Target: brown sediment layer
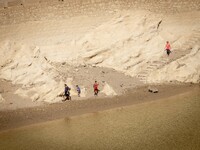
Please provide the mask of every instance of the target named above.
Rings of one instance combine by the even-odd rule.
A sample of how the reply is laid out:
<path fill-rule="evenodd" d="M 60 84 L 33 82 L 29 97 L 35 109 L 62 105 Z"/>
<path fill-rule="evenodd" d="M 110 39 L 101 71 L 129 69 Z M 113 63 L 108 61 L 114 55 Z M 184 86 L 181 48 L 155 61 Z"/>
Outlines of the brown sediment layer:
<path fill-rule="evenodd" d="M 58 119 L 66 117 L 75 116 L 87 113 L 95 112 L 114 108 L 119 107 L 131 105 L 141 103 L 152 101 L 159 100 L 173 96 L 177 96 L 180 94 L 196 91 L 200 91 L 199 85 L 187 84 L 183 85 L 159 85 L 155 86 L 159 89 L 159 93 L 148 93 L 148 87 L 146 86 L 131 90 L 124 95 L 111 98 L 97 98 L 85 100 L 80 100 L 68 101 L 61 103 L 46 105 L 37 107 L 20 109 L 14 110 L 0 111 L 0 131 L 19 127 L 37 123 Z"/>
<path fill-rule="evenodd" d="M 21 2 L 16 0 L 11 0 L 15 2 L 8 2 L 7 7 L 12 7 L 12 10 L 8 9 L 3 9 L 5 3 L 0 3 L 0 25 L 11 24 L 19 23 L 29 21 L 59 19 L 65 19 L 71 17 L 82 15 L 98 16 L 99 15 L 108 15 L 115 12 L 129 9 L 130 10 L 134 10 L 138 9 L 143 10 L 147 10 L 153 12 L 165 13 L 169 14 L 183 12 L 198 11 L 200 6 L 199 0 L 194 0 L 190 1 L 186 0 L 176 0 L 172 1 L 168 0 L 161 0 L 157 1 L 153 0 L 143 0 L 145 1 L 137 0 L 80 0 L 69 0 L 65 1 L 51 0 L 45 0 L 41 1 L 37 0 L 30 0 L 26 1 L 22 7 Z"/>

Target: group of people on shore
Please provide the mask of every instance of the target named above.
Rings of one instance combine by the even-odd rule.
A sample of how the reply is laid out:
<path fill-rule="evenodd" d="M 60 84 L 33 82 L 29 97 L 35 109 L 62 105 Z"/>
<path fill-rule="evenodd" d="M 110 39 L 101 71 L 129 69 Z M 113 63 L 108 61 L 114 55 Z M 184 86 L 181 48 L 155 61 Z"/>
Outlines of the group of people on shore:
<path fill-rule="evenodd" d="M 64 94 L 65 98 L 64 101 L 69 100 L 71 100 L 70 92 L 71 88 L 66 84 L 63 86 L 65 86 L 64 90 Z M 99 85 L 97 81 L 95 81 L 94 85 L 93 83 L 94 95 L 97 96 L 98 96 L 99 90 L 98 86 L 99 88 Z M 81 93 L 81 87 L 80 89 L 79 85 L 76 85 L 77 96 L 80 97 Z"/>
<path fill-rule="evenodd" d="M 65 88 L 64 92 L 65 100 L 63 101 L 67 100 L 71 100 L 70 92 L 71 88 L 66 85 L 68 84 L 65 84 Z M 99 90 L 98 86 L 100 85 L 96 82 L 98 81 L 95 81 L 94 85 L 93 83 L 94 96 L 98 96 Z M 166 43 L 165 49 L 168 56 L 170 55 L 171 51 L 171 46 L 168 40 Z M 78 97 L 80 97 L 81 93 L 81 89 L 78 84 L 77 86 L 76 84 L 76 89 Z"/>

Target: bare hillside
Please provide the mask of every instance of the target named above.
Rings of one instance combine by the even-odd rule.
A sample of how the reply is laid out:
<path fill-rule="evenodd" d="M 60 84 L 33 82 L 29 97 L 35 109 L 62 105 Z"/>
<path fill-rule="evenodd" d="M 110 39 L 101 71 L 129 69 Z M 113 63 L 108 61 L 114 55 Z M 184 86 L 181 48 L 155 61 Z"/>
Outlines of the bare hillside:
<path fill-rule="evenodd" d="M 198 83 L 200 79 L 200 3 L 198 0 L 188 1 L 164 1 L 156 2 L 152 0 L 146 1 L 132 0 L 90 0 L 46 1 L 33 0 L 17 1 L 1 1 L 0 16 L 0 78 L 4 79 L 1 83 L 10 81 L 12 85 L 18 86 L 12 92 L 13 96 L 17 95 L 31 101 L 38 101 L 57 102 L 63 99 L 57 96 L 63 91 L 63 84 L 66 83 L 72 87 L 71 95 L 76 95 L 75 84 L 80 85 L 82 90 L 82 97 L 91 97 L 93 93 L 92 89 L 92 85 L 95 80 L 100 82 L 101 96 L 111 96 L 121 94 L 128 88 L 132 88 L 145 83 L 164 83 L 173 81 Z M 172 48 L 172 53 L 168 58 L 164 50 L 166 41 L 170 41 Z M 5 93 L 1 92 L 2 97 L 0 101 L 4 102 Z M 2 83 L 0 88 L 4 89 Z"/>

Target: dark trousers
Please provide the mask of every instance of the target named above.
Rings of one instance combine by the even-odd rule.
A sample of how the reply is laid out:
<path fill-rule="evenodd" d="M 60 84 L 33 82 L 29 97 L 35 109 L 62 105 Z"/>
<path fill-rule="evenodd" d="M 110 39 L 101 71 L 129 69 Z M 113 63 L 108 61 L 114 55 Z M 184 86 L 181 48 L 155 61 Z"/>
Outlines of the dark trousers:
<path fill-rule="evenodd" d="M 166 49 L 168 57 L 170 54 L 172 52 L 168 49 Z"/>

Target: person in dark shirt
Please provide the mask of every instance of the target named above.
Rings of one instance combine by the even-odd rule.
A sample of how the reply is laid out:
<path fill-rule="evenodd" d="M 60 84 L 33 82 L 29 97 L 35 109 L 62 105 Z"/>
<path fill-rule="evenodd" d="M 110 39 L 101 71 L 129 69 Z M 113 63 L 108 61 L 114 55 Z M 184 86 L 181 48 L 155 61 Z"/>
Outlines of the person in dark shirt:
<path fill-rule="evenodd" d="M 70 94 L 70 90 L 72 90 L 66 85 L 68 84 L 63 85 L 65 86 L 64 94 L 66 98 L 65 100 L 71 100 Z"/>
<path fill-rule="evenodd" d="M 81 91 L 80 87 L 77 85 L 76 85 L 78 96 L 79 97 L 80 97 Z"/>

